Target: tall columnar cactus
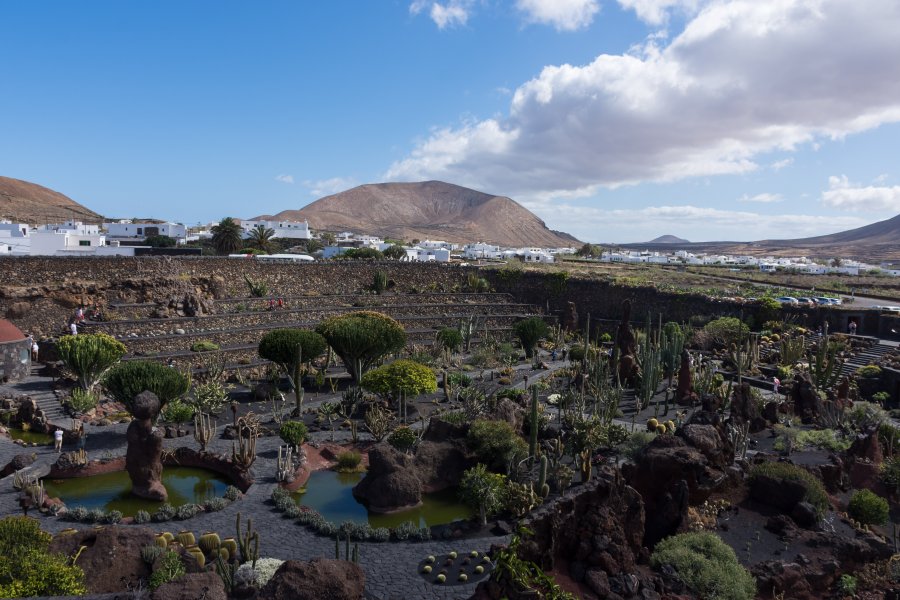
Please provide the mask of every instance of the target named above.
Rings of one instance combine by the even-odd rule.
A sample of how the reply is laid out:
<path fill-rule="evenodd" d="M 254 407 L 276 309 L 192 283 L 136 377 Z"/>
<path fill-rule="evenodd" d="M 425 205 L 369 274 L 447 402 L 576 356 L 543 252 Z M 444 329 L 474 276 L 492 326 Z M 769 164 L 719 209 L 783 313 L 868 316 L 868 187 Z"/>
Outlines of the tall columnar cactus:
<path fill-rule="evenodd" d="M 446 402 L 450 402 L 452 398 L 452 386 L 447 369 L 442 369 L 443 390 L 444 398 Z"/>
<path fill-rule="evenodd" d="M 283 447 L 279 445 L 276 470 L 276 481 L 281 482 L 289 481 L 292 477 L 294 472 L 293 453 L 293 448 L 289 445 Z"/>
<path fill-rule="evenodd" d="M 242 562 L 252 562 L 252 568 L 255 569 L 256 563 L 259 557 L 259 533 L 252 530 L 252 519 L 248 518 L 246 532 L 242 532 L 241 525 L 241 513 L 238 512 L 236 518 L 236 528 L 238 545 L 240 550 L 241 558 Z"/>
<path fill-rule="evenodd" d="M 840 377 L 843 361 L 837 357 L 838 347 L 829 343 L 829 339 L 827 334 L 820 339 L 815 348 L 815 352 L 809 354 L 810 375 L 813 383 L 816 389 L 822 391 L 828 390 L 836 385 Z"/>
<path fill-rule="evenodd" d="M 668 375 L 670 388 L 674 375 L 678 370 L 680 366 L 680 360 L 686 339 L 686 337 L 681 327 L 677 323 L 669 322 L 663 327 L 660 338 L 660 357 L 664 371 Z"/>
<path fill-rule="evenodd" d="M 790 367 L 797 363 L 803 357 L 806 344 L 805 336 L 798 336 L 793 338 L 783 337 L 780 342 L 780 366 Z"/>
<path fill-rule="evenodd" d="M 232 461 L 234 465 L 243 471 L 248 471 L 256 459 L 256 443 L 259 432 L 259 424 L 252 412 L 237 419 L 237 439 L 238 445 L 236 448 L 233 441 Z"/>
<path fill-rule="evenodd" d="M 549 462 L 547 455 L 542 455 L 540 459 L 538 484 L 537 489 L 542 498 L 546 498 L 549 493 L 549 486 L 547 483 L 547 478 Z"/>
<path fill-rule="evenodd" d="M 197 412 L 194 416 L 194 438 L 200 445 L 201 452 L 205 451 L 208 444 L 211 441 L 215 431 L 215 424 L 211 424 L 210 420 L 210 416 L 201 412 Z"/>
<path fill-rule="evenodd" d="M 532 393 L 530 419 L 530 439 L 529 452 L 532 460 L 537 456 L 538 452 L 538 390 L 535 385 L 532 389 Z"/>

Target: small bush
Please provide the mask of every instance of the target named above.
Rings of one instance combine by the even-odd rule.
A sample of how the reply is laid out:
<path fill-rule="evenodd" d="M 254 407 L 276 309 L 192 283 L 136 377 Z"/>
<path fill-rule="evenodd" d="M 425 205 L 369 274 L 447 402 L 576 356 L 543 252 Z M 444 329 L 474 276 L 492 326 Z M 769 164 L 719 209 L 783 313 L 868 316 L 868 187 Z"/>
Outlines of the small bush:
<path fill-rule="evenodd" d="M 877 378 L 881 376 L 881 368 L 876 365 L 867 365 L 857 369 L 855 373 L 858 377 L 863 378 Z"/>
<path fill-rule="evenodd" d="M 175 519 L 180 520 L 185 520 L 191 518 L 202 511 L 200 505 L 188 503 L 180 506 L 175 510 Z"/>
<path fill-rule="evenodd" d="M 888 501 L 867 489 L 863 489 L 854 493 L 849 502 L 848 507 L 848 514 L 857 521 L 865 525 L 882 525 L 888 522 L 889 516 L 889 510 Z"/>
<path fill-rule="evenodd" d="M 151 567 L 156 561 L 166 550 L 158 545 L 153 544 L 151 545 L 146 545 L 141 548 L 141 556 L 143 561 Z"/>
<path fill-rule="evenodd" d="M 666 565 L 671 566 L 685 585 L 703 599 L 730 600 L 752 600 L 756 592 L 755 579 L 738 561 L 734 551 L 712 532 L 692 532 L 679 534 L 665 539 L 657 545 L 651 557 L 652 566 L 658 569 Z"/>
<path fill-rule="evenodd" d="M 242 495 L 239 489 L 232 485 L 227 486 L 223 495 L 225 499 L 234 502 Z"/>
<path fill-rule="evenodd" d="M 138 510 L 133 518 L 133 522 L 136 524 L 143 524 L 147 523 L 151 521 L 151 515 L 146 511 L 142 510 Z"/>
<path fill-rule="evenodd" d="M 855 596 L 857 591 L 858 583 L 857 578 L 848 574 L 842 574 L 838 583 L 838 590 L 841 595 L 845 597 L 848 596 Z"/>
<path fill-rule="evenodd" d="M 99 508 L 95 508 L 88 511 L 85 521 L 89 523 L 102 523 L 106 517 L 106 513 L 103 509 Z"/>
<path fill-rule="evenodd" d="M 287 421 L 281 424 L 279 431 L 279 435 L 284 442 L 291 446 L 298 447 L 306 440 L 308 433 L 308 429 L 304 423 L 299 421 Z"/>
<path fill-rule="evenodd" d="M 175 510 L 172 504 L 164 503 L 159 506 L 153 515 L 153 521 L 158 522 L 163 522 L 171 520 L 175 515 Z"/>
<path fill-rule="evenodd" d="M 491 470 L 505 472 L 510 461 L 527 455 L 528 448 L 526 443 L 506 421 L 478 420 L 473 423 L 468 433 L 467 444 L 472 452 L 476 454 L 478 461 L 487 465 Z"/>
<path fill-rule="evenodd" d="M 437 341 L 443 349 L 453 352 L 457 351 L 463 343 L 463 337 L 459 329 L 447 327 L 440 330 L 437 334 Z"/>
<path fill-rule="evenodd" d="M 69 402 L 73 410 L 77 413 L 84 413 L 96 407 L 99 400 L 99 395 L 89 391 L 87 391 L 79 387 L 77 387 L 72 389 L 71 395 Z"/>
<path fill-rule="evenodd" d="M 69 520 L 77 522 L 83 522 L 87 519 L 88 511 L 85 507 L 80 506 L 75 506 L 67 510 L 66 515 Z"/>
<path fill-rule="evenodd" d="M 409 539 L 419 533 L 419 527 L 411 521 L 405 521 L 393 529 L 393 534 L 396 539 L 401 541 Z"/>
<path fill-rule="evenodd" d="M 370 540 L 374 542 L 386 542 L 390 540 L 390 530 L 384 527 L 374 528 L 370 536 Z"/>
<path fill-rule="evenodd" d="M 177 579 L 186 574 L 186 570 L 180 559 L 179 555 L 174 552 L 168 551 L 162 558 L 158 567 L 151 576 L 149 582 L 149 587 L 154 590 L 163 584 Z"/>
<path fill-rule="evenodd" d="M 885 391 L 881 391 L 872 395 L 872 401 L 877 404 L 884 405 L 890 398 L 890 394 Z"/>
<path fill-rule="evenodd" d="M 193 419 L 194 412 L 194 408 L 190 405 L 179 400 L 173 400 L 165 405 L 160 413 L 165 422 L 180 424 L 187 423 Z"/>
<path fill-rule="evenodd" d="M 730 346 L 732 343 L 737 344 L 746 339 L 749 333 L 749 327 L 739 319 L 734 317 L 720 317 L 710 322 L 703 328 L 704 332 L 710 335 L 718 345 Z"/>
<path fill-rule="evenodd" d="M 102 522 L 108 524 L 116 524 L 121 522 L 123 515 L 121 511 L 115 510 L 111 510 L 105 514 L 101 521 Z"/>
<path fill-rule="evenodd" d="M 523 320 L 516 323 L 512 328 L 520 341 L 527 357 L 530 358 L 534 353 L 535 347 L 540 340 L 548 335 L 549 328 L 544 320 L 540 317 L 535 316 Z"/>
<path fill-rule="evenodd" d="M 339 472 L 355 472 L 359 467 L 361 463 L 361 455 L 359 452 L 351 451 L 340 453 L 337 458 L 337 467 Z"/>
<path fill-rule="evenodd" d="M 388 437 L 387 442 L 397 449 L 403 452 L 407 452 L 415 445 L 418 440 L 418 436 L 409 426 L 401 425 L 394 430 Z"/>
<path fill-rule="evenodd" d="M 216 351 L 220 349 L 219 345 L 211 341 L 206 340 L 202 340 L 194 343 L 190 346 L 191 351 L 196 352 Z"/>
<path fill-rule="evenodd" d="M 821 517 L 827 509 L 829 505 L 827 494 L 821 481 L 801 467 L 789 463 L 779 462 L 766 462 L 755 466 L 751 469 L 750 476 L 751 485 L 756 478 L 764 476 L 779 480 L 786 480 L 799 482 L 803 484 L 806 490 L 803 500 L 814 506 Z"/>
<path fill-rule="evenodd" d="M 656 433 L 638 430 L 632 433 L 622 445 L 621 451 L 623 455 L 631 461 L 635 461 L 639 452 L 656 437 Z"/>
<path fill-rule="evenodd" d="M 214 497 L 206 501 L 204 505 L 205 510 L 211 512 L 215 512 L 223 510 L 230 503 L 227 499 L 223 497 Z"/>

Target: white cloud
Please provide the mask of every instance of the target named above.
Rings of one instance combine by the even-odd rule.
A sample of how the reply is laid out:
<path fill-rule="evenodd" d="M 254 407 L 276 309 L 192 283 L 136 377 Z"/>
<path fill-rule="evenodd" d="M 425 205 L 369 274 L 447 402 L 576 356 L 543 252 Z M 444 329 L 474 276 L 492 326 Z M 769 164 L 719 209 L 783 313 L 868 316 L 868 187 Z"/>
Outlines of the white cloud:
<path fill-rule="evenodd" d="M 356 186 L 357 184 L 353 178 L 336 177 L 332 178 L 319 180 L 307 180 L 302 183 L 308 189 L 311 195 L 318 197 L 326 196 L 340 192 Z"/>
<path fill-rule="evenodd" d="M 600 8 L 597 0 L 516 0 L 516 8 L 522 12 L 527 22 L 550 25 L 559 31 L 571 31 L 583 28 L 589 25 Z"/>
<path fill-rule="evenodd" d="M 772 163 L 771 168 L 776 172 L 781 170 L 793 164 L 794 160 L 793 158 L 788 158 Z"/>
<path fill-rule="evenodd" d="M 430 6 L 429 16 L 440 29 L 466 24 L 470 15 L 474 0 L 449 0 L 445 3 L 437 2 L 429 2 L 426 0 L 416 0 L 410 4 L 409 10 L 411 14 L 416 15 L 424 11 L 426 7 Z"/>
<path fill-rule="evenodd" d="M 733 211 L 689 205 L 656 206 L 637 209 L 625 209 L 611 210 L 567 204 L 524 203 L 544 219 L 552 218 L 554 228 L 568 232 L 585 241 L 598 242 L 636 243 L 649 240 L 663 234 L 672 234 L 693 241 L 749 241 L 765 239 L 791 239 L 832 233 L 865 225 L 868 220 L 846 216 L 817 216 L 801 214 L 765 214 L 749 211 Z"/>
<path fill-rule="evenodd" d="M 669 13 L 675 10 L 679 10 L 687 14 L 694 14 L 702 3 L 702 0 L 618 0 L 619 4 L 625 9 L 634 10 L 639 19 L 652 25 L 660 25 L 665 23 L 668 19 Z"/>
<path fill-rule="evenodd" d="M 780 194 L 766 193 L 762 193 L 751 196 L 744 194 L 738 201 L 745 202 L 768 203 L 782 202 L 783 198 Z"/>
<path fill-rule="evenodd" d="M 855 211 L 888 212 L 900 212 L 900 186 L 862 186 L 850 182 L 846 175 L 829 177 L 829 189 L 822 193 L 821 200 L 827 206 L 835 208 Z"/>
<path fill-rule="evenodd" d="M 294 184 L 294 179 L 292 175 L 286 174 L 280 174 L 275 177 L 275 180 L 283 183 L 290 184 Z"/>
<path fill-rule="evenodd" d="M 517 87 L 505 116 L 436 129 L 406 157 L 389 166 L 385 178 L 399 180 L 441 179 L 519 198 L 536 198 L 647 181 L 671 181 L 690 177 L 751 172 L 759 167 L 755 157 L 766 152 L 790 151 L 825 138 L 837 138 L 900 120 L 900 62 L 892 59 L 900 54 L 900 4 L 894 0 L 721 0 L 701 8 L 672 41 L 652 41 L 625 55 L 601 55 L 588 64 L 547 66 L 537 77 Z"/>

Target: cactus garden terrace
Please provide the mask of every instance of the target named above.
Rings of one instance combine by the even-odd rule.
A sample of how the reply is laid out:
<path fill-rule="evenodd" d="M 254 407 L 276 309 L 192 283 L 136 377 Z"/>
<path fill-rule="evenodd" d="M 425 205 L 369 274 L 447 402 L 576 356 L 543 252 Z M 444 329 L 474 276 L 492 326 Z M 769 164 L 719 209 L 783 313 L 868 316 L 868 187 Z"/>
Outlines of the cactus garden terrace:
<path fill-rule="evenodd" d="M 217 260 L 139 260 L 130 274 L 117 261 L 65 260 L 37 261 L 5 278 L 0 307 L 22 329 L 39 332 L 41 322 L 65 319 L 74 302 L 101 303 L 104 320 L 86 324 L 73 341 L 41 334 L 41 357 L 25 380 L 0 386 L 3 420 L 12 427 L 45 432 L 60 424 L 66 431 L 61 455 L 48 446 L 1 439 L 0 543 L 19 544 L 32 519 L 54 539 L 30 542 L 43 561 L 61 560 L 58 583 L 29 582 L 44 595 L 153 589 L 153 598 L 317 598 L 808 598 L 877 597 L 893 589 L 899 459 L 896 455 L 897 344 L 874 335 L 843 335 L 843 310 L 796 315 L 785 309 L 690 297 L 541 272 L 508 273 L 425 264 L 265 265 L 247 277 L 270 292 L 252 299 L 240 268 Z M 100 482 L 114 475 L 142 504 L 118 513 L 116 498 L 100 498 Z M 166 489 L 167 472 L 186 467 L 203 470 L 187 488 Z M 437 496 L 462 507 L 444 520 L 428 504 Z M 71 482 L 84 493 L 96 488 L 96 503 L 65 498 Z M 347 509 L 332 518 L 319 499 L 324 493 Z M 204 481 L 206 472 L 231 485 L 225 491 Z M 292 348 L 303 346 L 311 354 L 294 363 Z M 284 298 L 286 307 L 268 310 L 268 297 Z M 28 564 L 13 563 L 24 582 Z M 88 369 L 93 359 L 112 369 Z"/>

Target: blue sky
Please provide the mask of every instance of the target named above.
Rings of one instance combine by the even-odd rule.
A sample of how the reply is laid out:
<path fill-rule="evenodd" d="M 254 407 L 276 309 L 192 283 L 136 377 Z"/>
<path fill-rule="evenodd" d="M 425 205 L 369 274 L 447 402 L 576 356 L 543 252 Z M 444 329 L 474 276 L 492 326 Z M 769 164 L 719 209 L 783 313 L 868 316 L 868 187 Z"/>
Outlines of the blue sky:
<path fill-rule="evenodd" d="M 0 174 L 49 186 L 110 217 L 152 216 L 191 223 L 296 209 L 324 195 L 368 182 L 439 179 L 514 198 L 538 214 L 551 227 L 594 242 L 642 241 L 667 233 L 697 241 L 801 237 L 857 226 L 900 214 L 900 35 L 900 4 L 893 0 L 398 0 L 279 2 L 167 1 L 74 3 L 37 1 L 0 4 L 4 33 L 0 41 L 0 131 Z"/>

